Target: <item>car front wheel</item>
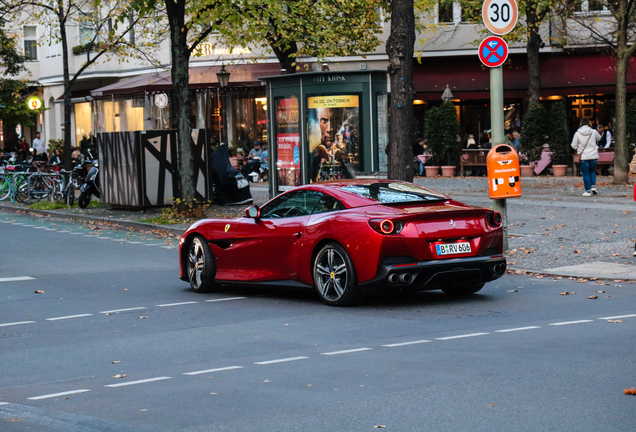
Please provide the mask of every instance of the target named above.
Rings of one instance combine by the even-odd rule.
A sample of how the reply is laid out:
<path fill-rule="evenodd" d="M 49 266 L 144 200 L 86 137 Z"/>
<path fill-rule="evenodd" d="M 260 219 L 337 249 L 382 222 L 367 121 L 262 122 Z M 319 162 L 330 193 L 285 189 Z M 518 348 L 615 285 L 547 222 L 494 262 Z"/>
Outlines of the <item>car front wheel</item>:
<path fill-rule="evenodd" d="M 362 299 L 362 295 L 359 289 L 356 272 L 350 257 L 342 246 L 336 243 L 328 243 L 319 250 L 315 258 L 313 265 L 313 273 L 314 285 L 323 302 L 332 306 L 347 306 L 352 305 L 358 302 Z"/>
<path fill-rule="evenodd" d="M 196 292 L 209 292 L 213 290 L 215 286 L 214 280 L 216 271 L 214 259 L 212 252 L 207 241 L 201 236 L 197 235 L 192 241 L 188 249 L 186 260 L 186 267 L 188 279 L 192 288 Z"/>

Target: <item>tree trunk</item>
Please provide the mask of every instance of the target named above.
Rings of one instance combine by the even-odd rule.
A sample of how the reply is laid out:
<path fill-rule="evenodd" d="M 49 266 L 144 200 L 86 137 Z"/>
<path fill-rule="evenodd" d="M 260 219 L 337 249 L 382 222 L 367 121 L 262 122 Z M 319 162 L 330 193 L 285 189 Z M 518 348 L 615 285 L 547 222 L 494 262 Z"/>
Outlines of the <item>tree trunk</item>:
<path fill-rule="evenodd" d="M 57 14 L 58 20 L 60 27 L 60 36 L 62 45 L 63 67 L 64 102 L 64 140 L 63 155 L 65 168 L 72 171 L 71 160 L 71 147 L 72 134 L 71 119 L 73 106 L 71 100 L 71 87 L 69 67 L 69 54 L 64 11 L 63 2 L 59 0 L 57 6 L 58 7 Z"/>
<path fill-rule="evenodd" d="M 275 45 L 275 41 L 270 39 L 270 47 L 275 54 L 280 64 L 282 71 L 285 71 L 285 74 L 291 74 L 296 73 L 296 60 L 295 55 L 297 51 L 297 47 L 296 43 L 290 44 L 288 48 L 282 51 L 278 46 Z"/>
<path fill-rule="evenodd" d="M 615 116 L 614 131 L 615 142 L 614 169 L 614 184 L 627 184 L 628 180 L 628 176 L 629 150 L 626 137 L 626 91 L 627 69 L 630 56 L 627 52 L 627 49 L 624 38 L 621 44 L 621 38 L 619 37 L 619 43 L 617 49 L 616 74 Z"/>
<path fill-rule="evenodd" d="M 527 49 L 528 79 L 528 106 L 532 106 L 540 101 L 541 80 L 540 57 L 539 51 L 542 40 L 539 34 L 539 27 L 540 23 L 537 18 L 536 11 L 537 6 L 535 2 L 528 2 L 526 12 L 527 34 Z"/>
<path fill-rule="evenodd" d="M 389 111 L 389 142 L 387 147 L 388 161 L 388 178 L 412 182 L 414 174 L 414 157 L 412 146 L 414 138 L 412 132 L 413 108 L 413 56 L 415 37 L 413 0 L 396 0 L 392 3 L 391 32 L 386 44 L 386 50 L 389 57 L 388 71 L 391 85 L 391 101 Z"/>
<path fill-rule="evenodd" d="M 195 198 L 195 189 L 193 163 L 192 139 L 191 137 L 192 131 L 190 119 L 191 113 L 191 101 L 189 83 L 189 60 L 190 54 L 188 50 L 187 35 L 188 31 L 185 25 L 185 3 L 172 0 L 166 0 L 166 6 L 170 30 L 172 62 L 171 74 L 173 91 L 172 91 L 174 111 L 176 118 L 179 161 L 180 198 L 188 202 Z"/>

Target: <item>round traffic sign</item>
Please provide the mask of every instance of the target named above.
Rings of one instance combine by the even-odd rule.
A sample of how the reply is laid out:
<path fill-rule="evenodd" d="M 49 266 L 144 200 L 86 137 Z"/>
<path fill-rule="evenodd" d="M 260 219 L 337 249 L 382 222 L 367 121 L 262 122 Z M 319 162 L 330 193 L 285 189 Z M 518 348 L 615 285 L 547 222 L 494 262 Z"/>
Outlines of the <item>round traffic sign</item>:
<path fill-rule="evenodd" d="M 508 47 L 505 41 L 501 38 L 497 36 L 489 36 L 480 43 L 478 54 L 481 61 L 486 67 L 497 67 L 503 64 L 507 58 L 508 54 Z"/>
<path fill-rule="evenodd" d="M 487 29 L 491 32 L 498 35 L 504 35 L 510 32 L 516 25 L 518 18 L 518 7 L 515 0 L 485 0 L 482 7 L 482 15 L 483 21 Z"/>

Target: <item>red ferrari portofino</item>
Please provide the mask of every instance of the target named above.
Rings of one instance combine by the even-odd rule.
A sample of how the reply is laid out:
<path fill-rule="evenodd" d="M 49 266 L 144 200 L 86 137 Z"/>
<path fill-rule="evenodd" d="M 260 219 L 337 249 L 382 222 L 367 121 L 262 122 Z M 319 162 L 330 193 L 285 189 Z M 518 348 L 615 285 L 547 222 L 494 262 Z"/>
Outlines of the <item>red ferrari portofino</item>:
<path fill-rule="evenodd" d="M 477 292 L 487 283 L 505 274 L 506 261 L 502 254 L 502 240 L 501 215 L 489 209 L 466 205 L 434 191 L 406 182 L 374 180 L 353 180 L 313 184 L 295 188 L 276 197 L 260 207 L 252 206 L 246 209 L 246 216 L 238 219 L 206 219 L 193 224 L 183 235 L 180 245 L 180 279 L 188 281 L 195 292 L 208 292 L 226 284 L 257 284 L 315 290 L 327 305 L 342 306 L 354 304 L 366 294 L 394 290 L 422 291 L 440 289 L 448 294 L 465 295 Z"/>

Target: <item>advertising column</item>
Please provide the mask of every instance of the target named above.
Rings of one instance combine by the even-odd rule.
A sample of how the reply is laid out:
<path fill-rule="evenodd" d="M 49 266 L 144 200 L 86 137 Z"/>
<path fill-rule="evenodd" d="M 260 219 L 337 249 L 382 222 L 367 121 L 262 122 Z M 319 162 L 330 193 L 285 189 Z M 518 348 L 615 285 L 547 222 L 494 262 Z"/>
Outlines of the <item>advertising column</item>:
<path fill-rule="evenodd" d="M 285 98 L 276 99 L 275 139 L 277 150 L 277 156 L 276 167 L 278 178 L 278 183 L 281 190 L 285 190 L 301 184 L 300 159 L 299 109 L 298 100 L 295 96 Z"/>

